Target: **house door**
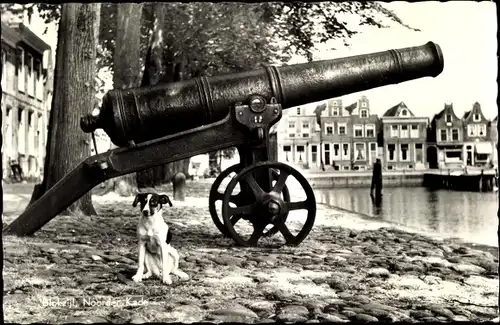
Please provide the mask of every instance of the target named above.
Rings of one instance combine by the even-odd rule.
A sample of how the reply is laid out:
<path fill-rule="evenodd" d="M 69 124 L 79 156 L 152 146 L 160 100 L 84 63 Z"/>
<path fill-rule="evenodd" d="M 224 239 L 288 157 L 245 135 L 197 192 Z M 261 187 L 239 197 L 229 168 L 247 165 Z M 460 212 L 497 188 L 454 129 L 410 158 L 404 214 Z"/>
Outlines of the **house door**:
<path fill-rule="evenodd" d="M 438 168 L 438 157 L 437 148 L 434 146 L 429 146 L 427 149 L 427 161 L 429 164 L 429 168 Z"/>

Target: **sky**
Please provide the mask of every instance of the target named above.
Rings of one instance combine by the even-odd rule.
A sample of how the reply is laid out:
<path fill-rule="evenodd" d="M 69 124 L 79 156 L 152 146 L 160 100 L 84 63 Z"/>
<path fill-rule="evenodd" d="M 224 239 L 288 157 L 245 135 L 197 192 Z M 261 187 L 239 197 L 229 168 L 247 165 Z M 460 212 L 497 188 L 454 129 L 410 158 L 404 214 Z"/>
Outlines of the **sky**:
<path fill-rule="evenodd" d="M 346 105 L 355 101 L 362 95 L 366 95 L 370 101 L 372 113 L 382 115 L 386 110 L 402 101 L 408 106 L 416 116 L 431 117 L 442 109 L 445 102 L 452 102 L 457 115 L 461 117 L 465 111 L 470 110 L 475 101 L 480 103 L 486 117 L 492 119 L 497 115 L 498 109 L 496 101 L 498 89 L 496 81 L 498 69 L 497 62 L 497 30 L 496 3 L 489 1 L 478 2 L 466 1 L 454 1 L 442 2 L 434 1 L 410 2 L 396 1 L 382 4 L 397 15 L 408 25 L 422 31 L 416 32 L 395 24 L 388 28 L 364 27 L 361 32 L 350 39 L 348 48 L 341 46 L 331 51 L 331 44 L 318 44 L 314 56 L 315 60 L 330 59 L 382 51 L 394 48 L 400 48 L 423 45 L 429 41 L 437 43 L 442 49 L 444 60 L 444 70 L 440 75 L 434 78 L 429 77 L 352 94 L 342 97 Z M 54 25 L 49 27 L 47 34 L 42 35 L 45 27 L 42 21 L 35 16 L 30 24 L 39 36 L 55 49 L 57 42 L 57 31 Z M 295 56 L 290 63 L 306 62 L 304 58 Z M 315 107 L 318 103 L 311 103 L 308 107 Z"/>

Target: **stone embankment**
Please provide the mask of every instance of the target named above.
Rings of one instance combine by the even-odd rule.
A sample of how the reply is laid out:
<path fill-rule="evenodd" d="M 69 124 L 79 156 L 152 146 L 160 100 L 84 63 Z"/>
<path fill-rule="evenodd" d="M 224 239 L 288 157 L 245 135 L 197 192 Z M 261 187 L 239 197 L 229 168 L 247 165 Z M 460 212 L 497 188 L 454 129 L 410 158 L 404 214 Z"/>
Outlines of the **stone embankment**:
<path fill-rule="evenodd" d="M 298 247 L 266 248 L 238 248 L 230 240 L 222 237 L 210 219 L 207 204 L 208 184 L 190 182 L 186 202 L 177 202 L 163 213 L 174 231 L 173 243 L 181 255 L 180 267 L 192 278 L 185 283 L 174 277 L 172 286 L 162 285 L 159 280 L 150 279 L 138 284 L 130 280 L 136 269 L 136 229 L 137 213 L 131 206 L 132 198 L 119 198 L 112 195 L 93 197 L 99 217 L 58 216 L 34 236 L 26 238 L 4 236 L 4 317 L 7 322 L 89 323 L 100 322 L 248 322 L 255 323 L 281 321 L 329 322 L 362 321 L 485 321 L 497 317 L 498 287 L 498 256 L 491 252 L 392 228 L 320 205 L 315 227 L 307 239 Z M 19 211 L 6 216 L 5 221 L 11 222 Z"/>

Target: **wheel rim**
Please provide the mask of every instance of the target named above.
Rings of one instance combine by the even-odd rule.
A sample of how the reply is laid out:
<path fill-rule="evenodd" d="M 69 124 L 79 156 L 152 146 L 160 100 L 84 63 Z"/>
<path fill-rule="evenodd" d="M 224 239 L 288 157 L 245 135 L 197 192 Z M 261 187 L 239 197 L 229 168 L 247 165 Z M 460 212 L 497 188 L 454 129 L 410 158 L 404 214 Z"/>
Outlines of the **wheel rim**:
<path fill-rule="evenodd" d="M 224 196 L 222 208 L 222 217 L 230 236 L 234 239 L 237 244 L 244 246 L 257 246 L 259 239 L 265 236 L 265 229 L 267 225 L 272 224 L 284 237 L 287 245 L 298 245 L 305 239 L 311 230 L 314 223 L 316 212 L 316 203 L 314 193 L 306 179 L 296 170 L 286 164 L 275 162 L 262 162 L 247 167 L 239 172 L 231 181 L 227 187 Z M 232 192 L 237 184 L 242 181 L 245 181 L 251 189 L 255 198 L 254 203 L 248 204 L 234 208 L 229 205 Z M 278 196 L 286 187 L 285 183 L 289 176 L 293 176 L 300 183 L 306 194 L 306 200 L 298 202 L 285 201 Z M 271 191 L 265 192 L 257 182 L 251 173 L 260 169 L 275 169 L 280 171 L 279 176 Z M 287 217 L 290 210 L 307 209 L 307 218 L 305 223 L 297 235 L 293 235 L 286 225 Z M 243 239 L 234 228 L 230 218 L 237 215 L 245 215 L 254 228 L 252 234 L 248 240 Z M 259 214 L 259 218 L 254 216 Z"/>
<path fill-rule="evenodd" d="M 209 211 L 212 219 L 215 225 L 222 234 L 226 237 L 231 237 L 231 236 L 225 225 L 223 218 L 218 213 L 215 204 L 218 200 L 224 201 L 224 193 L 219 192 L 219 188 L 225 178 L 234 172 L 236 173 L 240 172 L 243 168 L 239 163 L 228 168 L 221 172 L 212 185 L 209 195 Z M 243 202 L 249 200 L 240 193 L 236 195 L 231 195 L 231 202 L 239 206 Z M 283 200 L 289 202 L 290 202 L 290 194 L 286 184 L 283 189 Z M 272 236 L 278 232 L 278 228 L 274 227 L 265 232 L 263 236 L 268 237 Z M 234 226 L 241 218 L 234 218 L 232 221 Z M 273 171 L 273 176 L 278 177 L 277 171 Z M 285 221 L 288 216 L 288 212 L 284 217 Z"/>

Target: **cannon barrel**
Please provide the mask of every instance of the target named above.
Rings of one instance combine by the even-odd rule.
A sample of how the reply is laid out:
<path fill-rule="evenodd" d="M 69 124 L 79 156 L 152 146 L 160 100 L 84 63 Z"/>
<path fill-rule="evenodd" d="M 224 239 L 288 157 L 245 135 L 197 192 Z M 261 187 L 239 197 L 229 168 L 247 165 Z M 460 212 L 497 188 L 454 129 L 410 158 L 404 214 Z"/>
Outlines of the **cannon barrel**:
<path fill-rule="evenodd" d="M 131 141 L 139 143 L 190 129 L 218 121 L 227 116 L 229 109 L 237 103 L 246 103 L 250 95 L 259 94 L 269 102 L 272 96 L 282 105 L 283 109 L 336 97 L 373 88 L 429 76 L 435 77 L 442 72 L 444 64 L 440 47 L 431 41 L 425 45 L 330 60 L 317 61 L 308 63 L 278 67 L 270 66 L 258 70 L 210 77 L 203 77 L 190 80 L 152 86 L 110 91 L 104 96 L 100 112 L 95 116 L 90 114 L 81 118 L 81 127 L 84 132 L 91 132 L 100 127 L 109 135 L 112 142 L 118 146 L 125 146 Z"/>

